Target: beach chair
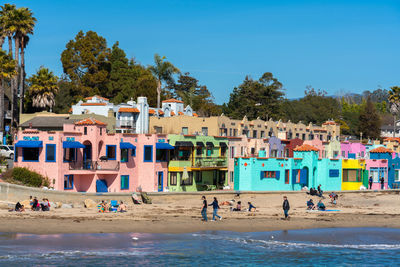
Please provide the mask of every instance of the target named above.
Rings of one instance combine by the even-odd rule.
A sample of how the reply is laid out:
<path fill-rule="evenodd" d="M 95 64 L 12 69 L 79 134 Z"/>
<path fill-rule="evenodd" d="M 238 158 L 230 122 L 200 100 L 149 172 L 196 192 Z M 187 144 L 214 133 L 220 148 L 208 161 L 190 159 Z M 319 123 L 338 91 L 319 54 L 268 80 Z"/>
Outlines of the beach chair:
<path fill-rule="evenodd" d="M 146 192 L 141 192 L 141 195 L 143 203 L 148 204 L 152 204 L 152 202 L 150 198 L 148 196 Z"/>
<path fill-rule="evenodd" d="M 117 200 L 111 200 L 110 205 L 111 211 L 113 212 L 117 212 L 119 205 Z"/>
<path fill-rule="evenodd" d="M 138 196 L 134 193 L 132 193 L 132 199 L 134 204 L 142 204 L 142 203 Z"/>

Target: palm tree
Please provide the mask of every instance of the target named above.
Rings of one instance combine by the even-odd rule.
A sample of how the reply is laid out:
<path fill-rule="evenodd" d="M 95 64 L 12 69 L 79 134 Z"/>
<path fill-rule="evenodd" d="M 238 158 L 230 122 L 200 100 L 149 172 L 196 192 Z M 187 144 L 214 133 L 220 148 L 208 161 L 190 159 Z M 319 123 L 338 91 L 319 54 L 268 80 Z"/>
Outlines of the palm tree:
<path fill-rule="evenodd" d="M 12 39 L 15 32 L 13 21 L 16 9 L 16 6 L 12 4 L 6 4 L 2 6 L 1 5 L 0 16 L 0 25 L 2 29 L 3 34 L 8 37 L 9 50 L 9 54 L 10 52 L 12 57 L 12 47 L 13 49 L 12 43 Z"/>
<path fill-rule="evenodd" d="M 38 73 L 34 74 L 27 80 L 30 86 L 29 90 L 29 94 L 32 99 L 33 107 L 41 108 L 44 109 L 49 108 L 50 112 L 55 103 L 55 96 L 58 90 L 58 78 L 54 75 L 52 71 L 42 66 L 37 72 Z"/>
<path fill-rule="evenodd" d="M 396 116 L 399 112 L 400 110 L 400 87 L 396 86 L 394 86 L 390 88 L 392 90 L 389 90 L 389 95 L 388 99 L 391 104 L 390 110 L 393 116 L 394 121 L 393 128 L 393 137 L 395 137 L 396 129 Z"/>
<path fill-rule="evenodd" d="M 21 114 L 23 110 L 24 87 L 25 79 L 25 65 L 24 52 L 27 45 L 29 41 L 29 34 L 33 34 L 33 30 L 35 25 L 36 19 L 33 15 L 32 11 L 27 8 L 18 8 L 15 12 L 14 20 L 15 30 L 14 38 L 15 42 L 15 55 L 18 63 L 18 52 L 20 48 L 20 54 L 21 60 L 20 64 L 19 81 L 14 84 L 19 84 L 18 91 L 20 94 L 20 102 L 19 113 Z"/>
<path fill-rule="evenodd" d="M 4 131 L 4 114 L 5 108 L 4 103 L 5 83 L 6 81 L 10 81 L 16 74 L 15 68 L 16 62 L 12 58 L 11 54 L 7 54 L 4 50 L 0 49 L 0 131 Z"/>
<path fill-rule="evenodd" d="M 162 82 L 166 82 L 174 80 L 173 79 L 173 75 L 181 72 L 174 65 L 168 61 L 164 60 L 167 58 L 164 56 L 162 57 L 155 53 L 154 58 L 154 66 L 149 66 L 149 69 L 157 81 L 157 108 L 160 108 L 160 101 L 162 89 Z"/>

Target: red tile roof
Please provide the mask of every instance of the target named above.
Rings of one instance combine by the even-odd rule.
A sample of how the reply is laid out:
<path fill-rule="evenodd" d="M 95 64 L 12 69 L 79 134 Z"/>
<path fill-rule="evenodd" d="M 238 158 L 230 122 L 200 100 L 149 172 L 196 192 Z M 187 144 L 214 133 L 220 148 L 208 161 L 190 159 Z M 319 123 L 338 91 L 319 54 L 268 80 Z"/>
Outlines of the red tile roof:
<path fill-rule="evenodd" d="M 100 125 L 104 126 L 107 124 L 105 123 L 104 123 L 93 118 L 88 118 L 74 123 L 77 125 Z"/>
<path fill-rule="evenodd" d="M 136 108 L 127 108 L 121 107 L 119 110 L 119 112 L 134 113 L 140 113 L 140 111 Z"/>
<path fill-rule="evenodd" d="M 156 113 L 154 109 L 149 109 L 149 114 L 153 114 L 152 115 Z"/>
<path fill-rule="evenodd" d="M 164 115 L 164 112 L 161 110 L 159 110 L 159 115 Z"/>
<path fill-rule="evenodd" d="M 182 112 L 178 112 L 178 115 L 184 115 L 184 113 Z"/>
<path fill-rule="evenodd" d="M 314 151 L 318 152 L 320 150 L 315 147 L 307 144 L 302 144 L 304 145 L 299 146 L 294 149 L 294 151 L 298 151 L 302 152 L 307 151 Z"/>
<path fill-rule="evenodd" d="M 175 116 L 175 114 L 172 110 L 170 115 L 172 116 Z"/>
<path fill-rule="evenodd" d="M 81 106 L 106 106 L 106 103 L 82 103 Z"/>
<path fill-rule="evenodd" d="M 90 100 L 94 97 L 98 97 L 96 98 L 102 99 L 106 101 L 110 101 L 108 100 L 110 99 L 106 98 L 103 97 L 97 95 L 90 97 L 86 97 L 85 100 Z"/>
<path fill-rule="evenodd" d="M 198 117 L 198 114 L 197 113 L 193 113 L 194 118 L 195 117 Z"/>
<path fill-rule="evenodd" d="M 393 151 L 384 147 L 379 147 L 377 148 L 376 148 L 370 151 L 370 153 L 393 153 Z"/>
<path fill-rule="evenodd" d="M 162 101 L 164 103 L 183 103 L 185 102 L 175 99 L 170 99 Z"/>

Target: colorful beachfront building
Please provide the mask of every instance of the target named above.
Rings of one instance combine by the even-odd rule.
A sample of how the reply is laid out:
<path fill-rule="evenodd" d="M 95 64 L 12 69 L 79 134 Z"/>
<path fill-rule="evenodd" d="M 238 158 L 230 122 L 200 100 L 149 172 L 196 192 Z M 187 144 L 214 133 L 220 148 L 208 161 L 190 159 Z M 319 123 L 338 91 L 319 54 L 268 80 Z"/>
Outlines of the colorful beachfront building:
<path fill-rule="evenodd" d="M 392 188 L 399 188 L 400 182 L 400 158 L 394 155 L 393 151 L 384 147 L 379 147 L 374 149 L 369 152 L 371 161 L 372 160 L 382 160 L 387 162 L 387 175 L 382 177 L 386 178 L 385 179 L 385 183 L 384 186 L 385 189 Z M 380 183 L 379 185 L 375 185 L 375 189 L 376 187 L 380 188 Z M 379 173 L 379 175 L 384 175 L 380 173 Z"/>
<path fill-rule="evenodd" d="M 106 124 L 93 118 L 89 118 L 70 124 L 64 124 L 63 131 L 40 131 L 33 129 L 27 129 L 18 132 L 15 138 L 15 158 L 14 167 L 25 167 L 37 172 L 49 178 L 51 186 L 56 190 L 62 190 L 80 192 L 111 192 L 152 191 L 164 191 L 167 186 L 167 173 L 169 150 L 174 148 L 168 144 L 166 135 L 136 134 L 122 133 L 110 134 L 106 132 Z"/>
<path fill-rule="evenodd" d="M 337 159 L 318 159 L 318 148 L 305 144 L 294 149 L 294 158 L 271 158 L 265 157 L 265 153 L 261 152 L 259 157 L 240 157 L 235 159 L 234 186 L 234 190 L 253 191 L 275 191 L 300 190 L 305 186 L 309 188 L 313 187 L 316 188 L 320 184 L 324 190 L 340 190 L 341 186 L 341 174 L 342 170 L 341 161 Z"/>
<path fill-rule="evenodd" d="M 328 158 L 333 158 L 335 159 L 340 158 L 341 147 L 341 143 L 337 140 L 332 140 L 329 142 L 324 142 L 325 148 L 325 157 Z"/>
<path fill-rule="evenodd" d="M 367 187 L 368 181 L 368 172 L 366 169 L 366 159 L 342 159 L 342 181 L 341 190 L 360 190 L 361 186 Z"/>
<path fill-rule="evenodd" d="M 315 138 L 311 140 L 304 141 L 304 144 L 310 145 L 318 149 L 318 152 L 319 158 L 324 158 L 326 157 L 325 152 L 325 144 L 324 146 L 323 141 L 318 138 Z"/>
<path fill-rule="evenodd" d="M 193 135 L 176 135 L 172 134 L 168 136 L 169 144 L 175 147 L 171 156 L 168 167 L 168 190 L 176 192 L 179 191 L 202 191 L 207 190 L 222 189 L 228 185 L 227 173 L 228 169 L 228 139 L 225 137 L 220 137 Z"/>
<path fill-rule="evenodd" d="M 294 149 L 298 147 L 299 146 L 303 145 L 303 143 L 304 141 L 298 138 L 293 138 L 295 139 L 286 139 L 282 140 L 282 144 L 284 145 L 284 157 L 288 158 L 292 158 L 294 155 Z"/>
<path fill-rule="evenodd" d="M 366 156 L 366 146 L 359 142 L 357 142 L 353 143 L 348 141 L 345 141 L 341 143 L 341 156 L 342 158 L 351 159 L 365 158 Z"/>

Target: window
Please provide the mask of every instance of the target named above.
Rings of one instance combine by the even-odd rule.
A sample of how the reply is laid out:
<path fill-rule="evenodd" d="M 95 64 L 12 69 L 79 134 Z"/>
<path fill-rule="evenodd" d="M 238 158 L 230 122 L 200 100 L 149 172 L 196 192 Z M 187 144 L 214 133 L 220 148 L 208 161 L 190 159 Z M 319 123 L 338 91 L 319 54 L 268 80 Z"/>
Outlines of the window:
<path fill-rule="evenodd" d="M 39 148 L 27 148 L 23 147 L 22 150 L 23 161 L 39 161 Z"/>
<path fill-rule="evenodd" d="M 181 181 L 181 185 L 193 185 L 193 172 L 188 172 L 188 177 L 186 179 L 182 179 Z"/>
<path fill-rule="evenodd" d="M 227 147 L 223 146 L 219 149 L 221 149 L 221 157 L 225 157 L 226 153 L 226 151 Z"/>
<path fill-rule="evenodd" d="M 306 136 L 303 132 L 302 136 L 302 140 L 305 140 L 305 136 Z"/>
<path fill-rule="evenodd" d="M 72 175 L 64 175 L 64 189 L 73 189 L 73 180 L 74 176 Z"/>
<path fill-rule="evenodd" d="M 255 148 L 253 146 L 251 149 L 251 155 L 253 155 L 254 157 L 255 153 Z"/>
<path fill-rule="evenodd" d="M 155 133 L 160 134 L 162 133 L 162 127 L 155 126 L 154 129 L 155 127 Z"/>
<path fill-rule="evenodd" d="M 87 127 L 84 127 L 84 135 L 87 135 Z"/>
<path fill-rule="evenodd" d="M 136 155 L 136 148 L 134 148 L 133 150 L 132 148 L 131 155 L 133 157 L 137 156 Z"/>
<path fill-rule="evenodd" d="M 233 136 L 237 136 L 237 129 L 232 130 L 234 131 Z"/>
<path fill-rule="evenodd" d="M 296 133 L 296 138 L 299 138 L 299 133 Z"/>
<path fill-rule="evenodd" d="M 170 172 L 170 185 L 177 185 L 177 179 L 178 173 L 176 172 Z"/>
<path fill-rule="evenodd" d="M 371 168 L 369 173 L 370 175 L 371 177 L 372 175 L 373 181 L 374 183 L 378 183 L 379 181 L 379 169 L 377 168 Z"/>
<path fill-rule="evenodd" d="M 168 156 L 169 150 L 163 149 L 156 149 L 156 161 L 159 162 L 164 162 L 168 161 Z"/>
<path fill-rule="evenodd" d="M 188 127 L 182 127 L 182 134 L 184 135 L 188 135 Z"/>
<path fill-rule="evenodd" d="M 330 169 L 329 172 L 329 177 L 339 177 L 339 170 L 334 169 Z"/>
<path fill-rule="evenodd" d="M 202 127 L 202 133 L 204 136 L 208 136 L 208 127 Z"/>
<path fill-rule="evenodd" d="M 270 158 L 271 157 L 272 158 L 276 158 L 278 154 L 278 150 L 271 150 Z"/>
<path fill-rule="evenodd" d="M 122 175 L 120 176 L 121 180 L 121 190 L 124 190 L 129 189 L 129 175 Z"/>
<path fill-rule="evenodd" d="M 257 130 L 253 130 L 253 138 L 257 138 Z"/>
<path fill-rule="evenodd" d="M 102 133 L 103 128 L 98 129 L 100 130 L 100 135 L 101 137 Z"/>
<path fill-rule="evenodd" d="M 260 138 L 264 138 L 265 136 L 265 131 L 261 131 L 260 134 Z"/>
<path fill-rule="evenodd" d="M 244 148 L 242 146 L 241 148 L 241 156 L 243 156 L 244 152 Z"/>
<path fill-rule="evenodd" d="M 55 162 L 56 160 L 56 145 L 54 144 L 46 144 L 46 162 Z"/>
<path fill-rule="evenodd" d="M 261 171 L 261 179 L 268 178 L 279 178 L 279 171 Z"/>
<path fill-rule="evenodd" d="M 153 153 L 152 155 L 153 146 L 151 145 L 145 145 L 144 148 L 144 162 L 152 162 L 153 160 Z"/>
<path fill-rule="evenodd" d="M 125 149 L 120 149 L 121 155 L 120 154 L 121 158 L 121 162 L 128 162 L 129 149 L 123 148 Z"/>
<path fill-rule="evenodd" d="M 71 162 L 76 161 L 76 149 L 74 148 L 64 148 L 64 152 L 63 159 L 64 162 Z"/>
<path fill-rule="evenodd" d="M 336 158 L 338 157 L 339 153 L 338 151 L 334 151 L 333 153 L 333 157 Z"/>
<path fill-rule="evenodd" d="M 361 182 L 361 174 L 362 170 L 360 169 L 343 169 L 343 182 Z"/>
<path fill-rule="evenodd" d="M 294 183 L 299 184 L 300 182 L 300 176 L 301 170 L 299 169 L 295 169 L 292 171 L 293 179 Z"/>
<path fill-rule="evenodd" d="M 197 183 L 201 183 L 202 181 L 202 172 L 200 171 L 196 171 L 195 174 L 195 182 Z"/>
<path fill-rule="evenodd" d="M 232 129 L 230 127 L 229 132 L 229 136 L 232 136 Z"/>
<path fill-rule="evenodd" d="M 230 173 L 230 182 L 233 183 L 234 181 L 234 173 L 232 170 Z"/>
<path fill-rule="evenodd" d="M 235 147 L 230 147 L 230 158 L 234 158 L 235 154 Z"/>
<path fill-rule="evenodd" d="M 398 170 L 395 170 L 395 176 L 394 181 L 399 182 L 400 182 L 400 170 L 396 169 Z"/>
<path fill-rule="evenodd" d="M 363 158 L 365 154 L 364 155 L 364 151 L 361 151 L 361 157 Z"/>
<path fill-rule="evenodd" d="M 18 152 L 19 148 L 17 147 L 13 150 L 15 151 L 14 156 L 14 162 L 18 162 Z"/>
<path fill-rule="evenodd" d="M 116 145 L 107 145 L 106 148 L 106 155 L 109 161 L 110 160 L 116 160 Z"/>
<path fill-rule="evenodd" d="M 207 157 L 211 157 L 212 153 L 212 148 L 207 148 Z"/>
<path fill-rule="evenodd" d="M 342 151 L 342 158 L 345 158 L 346 156 L 346 152 L 344 151 Z"/>
<path fill-rule="evenodd" d="M 174 155 L 173 159 L 176 160 L 185 161 L 190 160 L 191 154 L 191 148 L 180 147 L 176 149 L 175 148 Z"/>
<path fill-rule="evenodd" d="M 290 171 L 289 170 L 285 170 L 285 184 L 289 184 L 290 182 Z"/>
<path fill-rule="evenodd" d="M 202 156 L 202 148 L 201 147 L 197 147 L 196 150 L 196 155 L 198 156 Z"/>

